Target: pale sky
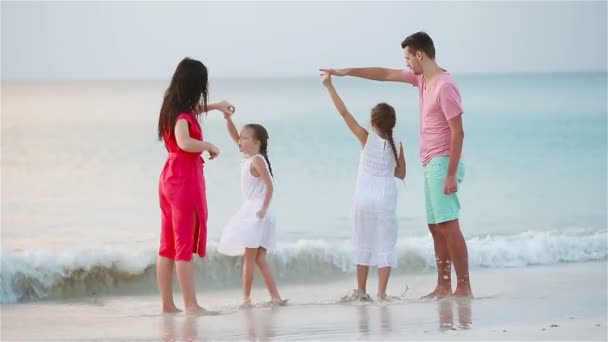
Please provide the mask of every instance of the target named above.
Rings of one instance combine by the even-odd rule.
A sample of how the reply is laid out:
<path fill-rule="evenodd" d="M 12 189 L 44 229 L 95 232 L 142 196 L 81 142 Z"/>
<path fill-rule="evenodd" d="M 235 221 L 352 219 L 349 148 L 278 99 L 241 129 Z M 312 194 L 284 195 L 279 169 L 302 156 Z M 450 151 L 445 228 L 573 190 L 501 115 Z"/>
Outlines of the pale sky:
<path fill-rule="evenodd" d="M 324 3 L 312 2 L 178 2 L 13 2 L 1 1 L 1 80 L 160 79 L 169 78 L 180 59 L 187 56 L 202 60 L 209 68 L 212 78 L 231 77 L 276 77 L 316 75 L 319 67 L 377 66 L 404 67 L 400 42 L 409 34 L 419 30 L 426 30 L 435 41 L 438 62 L 453 73 L 486 72 L 602 71 L 607 71 L 607 6 L 605 1 L 547 2 L 516 1 L 494 2 L 341 2 Z"/>

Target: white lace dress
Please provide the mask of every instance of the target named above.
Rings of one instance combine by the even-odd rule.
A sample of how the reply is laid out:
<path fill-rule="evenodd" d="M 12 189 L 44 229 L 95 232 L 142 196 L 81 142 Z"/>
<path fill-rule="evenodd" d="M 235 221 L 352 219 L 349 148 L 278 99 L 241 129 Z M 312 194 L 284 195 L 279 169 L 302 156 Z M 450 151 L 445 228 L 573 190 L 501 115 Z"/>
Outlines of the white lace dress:
<path fill-rule="evenodd" d="M 249 158 L 243 159 L 241 163 L 241 190 L 243 199 L 243 203 L 239 210 L 231 218 L 224 228 L 218 247 L 218 252 L 222 254 L 235 256 L 244 254 L 245 248 L 254 248 L 263 247 L 270 251 L 275 249 L 276 220 L 272 205 L 268 210 L 265 217 L 261 219 L 257 218 L 256 214 L 262 207 L 266 190 L 265 185 L 260 177 L 256 177 L 251 174 L 251 164 L 254 158 L 261 158 L 268 169 L 268 166 L 263 156 L 259 154 Z"/>
<path fill-rule="evenodd" d="M 371 130 L 368 136 L 367 141 L 361 153 L 354 199 L 353 212 L 353 226 L 354 260 L 355 264 L 382 267 L 397 267 L 397 256 L 395 249 L 397 238 L 398 227 L 396 211 L 397 199 L 397 180 L 394 176 L 396 160 L 390 143 Z M 400 140 L 394 139 L 395 146 L 398 154 L 401 147 Z"/>

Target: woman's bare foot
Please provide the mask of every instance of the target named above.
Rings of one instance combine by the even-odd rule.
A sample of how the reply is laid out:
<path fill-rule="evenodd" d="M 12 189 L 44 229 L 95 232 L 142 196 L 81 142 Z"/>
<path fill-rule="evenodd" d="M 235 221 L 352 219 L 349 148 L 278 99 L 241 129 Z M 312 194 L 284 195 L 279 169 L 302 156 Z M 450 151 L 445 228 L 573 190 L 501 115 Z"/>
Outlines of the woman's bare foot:
<path fill-rule="evenodd" d="M 174 305 L 173 306 L 165 307 L 162 308 L 162 313 L 165 314 L 174 314 L 182 312 L 182 310 L 181 310 Z"/>
<path fill-rule="evenodd" d="M 198 316 L 206 316 L 219 315 L 219 311 L 211 311 L 197 305 L 196 307 L 190 308 L 186 308 L 186 313 L 187 315 Z"/>
<path fill-rule="evenodd" d="M 451 288 L 447 287 L 436 287 L 435 290 L 428 294 L 420 298 L 423 299 L 440 299 L 450 295 L 452 294 Z"/>
<path fill-rule="evenodd" d="M 252 308 L 253 306 L 251 299 L 244 299 L 242 303 L 240 304 L 239 308 L 243 309 Z"/>

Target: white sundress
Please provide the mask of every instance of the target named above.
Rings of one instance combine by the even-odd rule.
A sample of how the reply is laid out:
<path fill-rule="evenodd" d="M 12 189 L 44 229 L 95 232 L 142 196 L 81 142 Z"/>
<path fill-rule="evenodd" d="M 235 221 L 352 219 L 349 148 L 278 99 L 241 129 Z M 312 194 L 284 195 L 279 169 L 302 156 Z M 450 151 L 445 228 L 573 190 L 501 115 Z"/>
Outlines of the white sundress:
<path fill-rule="evenodd" d="M 267 162 L 262 155 L 259 154 L 251 157 L 241 160 L 241 191 L 244 202 L 240 208 L 230 219 L 224 228 L 218 247 L 218 252 L 222 254 L 234 256 L 243 255 L 246 248 L 255 248 L 262 247 L 270 251 L 275 249 L 276 239 L 276 219 L 271 205 L 264 218 L 260 219 L 256 216 L 257 212 L 262 208 L 266 189 L 261 177 L 256 177 L 251 174 L 251 164 L 255 158 L 260 158 L 268 170 Z"/>
<path fill-rule="evenodd" d="M 382 267 L 397 267 L 397 256 L 395 249 L 398 227 L 396 211 L 397 199 L 397 181 L 394 175 L 396 160 L 390 143 L 371 130 L 361 154 L 356 185 L 353 208 L 353 228 L 354 258 L 355 264 Z M 398 155 L 400 152 L 401 144 L 399 140 L 393 138 Z"/>

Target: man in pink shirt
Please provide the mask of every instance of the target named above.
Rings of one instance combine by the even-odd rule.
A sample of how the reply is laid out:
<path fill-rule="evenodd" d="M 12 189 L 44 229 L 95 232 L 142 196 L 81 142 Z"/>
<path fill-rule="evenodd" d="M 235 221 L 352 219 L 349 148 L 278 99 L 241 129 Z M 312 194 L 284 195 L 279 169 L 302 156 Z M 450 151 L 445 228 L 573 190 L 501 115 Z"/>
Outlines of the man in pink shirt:
<path fill-rule="evenodd" d="M 467 247 L 459 225 L 460 205 L 457 192 L 464 175 L 464 168 L 461 158 L 464 135 L 462 120 L 463 111 L 459 89 L 449 73 L 438 65 L 435 60 L 435 46 L 429 35 L 423 32 L 417 32 L 407 37 L 401 44 L 409 70 L 372 68 L 320 69 L 335 76 L 351 76 L 380 81 L 406 82 L 418 88 L 420 105 L 420 155 L 425 172 L 425 196 L 428 228 L 433 236 L 438 276 L 436 289 L 422 298 L 439 298 L 452 294 L 451 277 L 451 264 L 454 264 L 457 277 L 457 287 L 453 294 L 457 296 L 472 297 L 469 279 Z"/>

